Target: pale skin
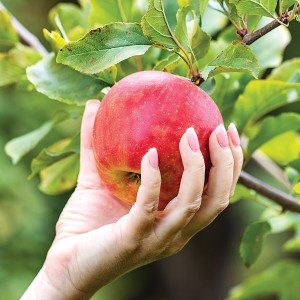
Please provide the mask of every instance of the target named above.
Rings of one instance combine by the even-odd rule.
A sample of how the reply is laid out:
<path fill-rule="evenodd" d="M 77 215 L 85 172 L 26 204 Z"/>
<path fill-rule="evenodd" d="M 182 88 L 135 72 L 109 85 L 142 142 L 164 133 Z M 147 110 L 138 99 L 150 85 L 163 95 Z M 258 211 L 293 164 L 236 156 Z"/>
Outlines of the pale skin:
<path fill-rule="evenodd" d="M 230 197 L 233 193 L 242 167 L 243 156 L 237 132 L 233 124 L 226 131 L 222 124 L 211 134 L 209 142 L 212 165 L 209 175 L 208 183 L 204 185 L 205 166 L 196 135 L 192 127 L 183 134 L 179 144 L 184 170 L 178 195 L 167 206 L 163 211 L 157 211 L 161 180 L 159 168 L 159 155 L 154 147 L 144 155 L 141 162 L 141 183 L 135 203 L 132 207 L 119 201 L 105 187 L 98 175 L 95 165 L 92 146 L 92 130 L 96 112 L 100 104 L 96 99 L 87 102 L 83 118 L 81 132 L 81 146 L 80 169 L 77 187 L 65 207 L 57 223 L 55 239 L 48 252 L 44 265 L 21 299 L 57 299 L 89 299 L 100 288 L 122 275 L 138 267 L 179 252 L 192 237 L 208 225 L 228 206 Z"/>

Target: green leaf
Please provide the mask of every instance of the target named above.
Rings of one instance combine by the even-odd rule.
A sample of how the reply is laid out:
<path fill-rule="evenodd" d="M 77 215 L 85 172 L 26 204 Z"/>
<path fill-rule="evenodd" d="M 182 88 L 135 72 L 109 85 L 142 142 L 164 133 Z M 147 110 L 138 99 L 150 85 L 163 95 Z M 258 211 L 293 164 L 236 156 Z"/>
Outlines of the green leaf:
<path fill-rule="evenodd" d="M 62 33 L 67 35 L 67 39 L 74 40 L 78 39 L 83 35 L 89 30 L 91 26 L 89 24 L 87 20 L 87 14 L 82 10 L 77 5 L 69 3 L 60 3 L 53 8 L 49 13 L 49 19 L 51 24 L 58 30 Z M 72 34 L 75 27 L 79 27 L 83 29 L 78 36 Z"/>
<path fill-rule="evenodd" d="M 290 252 L 300 252 L 300 221 L 295 228 L 295 236 L 287 241 L 284 245 L 284 250 Z M 295 192 L 297 189 L 294 188 Z"/>
<path fill-rule="evenodd" d="M 124 1 L 116 0 L 90 0 L 91 9 L 90 20 L 93 23 L 104 25 L 109 23 L 116 22 L 127 22 L 131 20 L 134 0 L 128 0 Z"/>
<path fill-rule="evenodd" d="M 242 237 L 240 248 L 240 254 L 246 266 L 249 267 L 255 263 L 260 255 L 262 251 L 264 242 L 266 236 L 271 230 L 270 224 L 266 221 L 260 221 L 251 224 L 247 227 Z"/>
<path fill-rule="evenodd" d="M 16 83 L 26 78 L 26 68 L 31 65 L 35 63 L 40 59 L 40 55 L 36 51 L 29 47 L 24 46 L 20 44 L 15 48 L 11 49 L 8 53 L 0 53 L 0 70 L 1 68 L 0 77 L 0 87 Z"/>
<path fill-rule="evenodd" d="M 177 24 L 174 33 L 177 39 L 188 52 L 191 53 L 193 52 L 191 46 L 190 41 L 187 30 L 187 15 L 191 12 L 189 8 L 190 7 L 186 7 L 178 9 L 176 16 L 177 20 Z"/>
<path fill-rule="evenodd" d="M 271 74 L 268 77 L 268 79 L 273 79 L 285 81 L 290 82 L 296 82 L 292 79 L 295 78 L 297 74 L 300 74 L 300 58 L 296 58 L 286 61 L 278 67 L 272 70 Z"/>
<path fill-rule="evenodd" d="M 94 77 L 103 81 L 104 82 L 109 83 L 107 84 L 111 85 L 115 84 L 117 75 L 117 69 L 116 65 L 114 65 L 94 75 Z"/>
<path fill-rule="evenodd" d="M 69 116 L 65 111 L 60 111 L 54 116 L 53 120 L 47 122 L 40 127 L 31 132 L 13 139 L 5 145 L 5 150 L 6 154 L 12 158 L 13 164 L 17 164 L 21 159 L 24 156 L 38 145 L 38 144 L 52 129 L 56 125 L 64 120 Z"/>
<path fill-rule="evenodd" d="M 58 161 L 62 160 L 64 158 L 69 156 L 74 153 L 80 153 L 80 135 L 78 134 L 72 139 L 63 140 L 63 145 L 62 149 L 57 150 L 57 146 L 53 145 L 47 149 L 48 148 L 45 148 L 39 153 L 37 157 L 32 160 L 31 165 L 31 171 L 32 171 L 29 177 L 30 180 L 33 177 L 42 170 Z"/>
<path fill-rule="evenodd" d="M 232 120 L 231 121 L 231 116 L 233 109 L 235 103 L 238 97 L 243 91 L 247 82 L 253 78 L 247 75 L 240 73 L 224 73 L 214 76 L 215 84 L 215 88 L 211 96 L 219 108 L 223 117 L 225 124 L 229 124 Z"/>
<path fill-rule="evenodd" d="M 27 69 L 27 77 L 35 86 L 38 91 L 53 99 L 69 104 L 84 104 L 89 99 L 94 98 L 98 98 L 102 89 L 108 85 L 99 80 L 80 73 L 66 66 L 56 63 L 54 54 L 51 53 L 36 64 Z"/>
<path fill-rule="evenodd" d="M 257 80 L 255 81 L 251 81 L 247 86 L 243 94 L 239 96 L 234 109 L 233 118 L 239 131 L 243 131 L 247 125 L 256 121 L 266 114 L 277 108 L 281 107 L 292 102 L 299 101 L 300 99 L 300 84 L 292 83 L 288 83 L 276 80 Z"/>
<path fill-rule="evenodd" d="M 209 0 L 200 0 L 200 14 L 203 19 L 204 14 L 206 11 L 206 10 Z"/>
<path fill-rule="evenodd" d="M 82 39 L 76 42 L 70 42 L 57 54 L 57 62 L 67 65 L 83 73 L 94 74 L 106 69 L 130 57 L 144 54 L 149 49 L 152 44 L 143 34 L 139 24 L 121 23 L 114 23 L 91 31 Z"/>
<path fill-rule="evenodd" d="M 250 139 L 248 146 L 248 151 L 251 153 L 275 137 L 279 135 L 288 131 L 296 131 L 300 129 L 300 115 L 295 113 L 284 113 L 280 115 L 275 117 L 272 116 L 265 118 L 258 127 L 258 131 L 255 136 Z"/>
<path fill-rule="evenodd" d="M 41 182 L 38 188 L 43 192 L 50 195 L 56 195 L 61 194 L 70 190 L 75 187 L 79 170 L 79 154 L 71 154 L 71 155 L 56 162 L 50 166 L 42 170 L 40 174 Z"/>
<path fill-rule="evenodd" d="M 300 178 L 300 174 L 299 173 L 295 168 L 289 166 L 285 168 L 284 173 L 284 174 L 288 181 L 291 185 L 295 185 Z"/>
<path fill-rule="evenodd" d="M 194 58 L 198 60 L 206 55 L 209 49 L 211 37 L 206 33 L 202 30 L 198 23 L 197 17 L 194 11 L 192 11 L 189 7 L 185 7 L 178 10 L 177 15 L 177 25 L 175 29 L 175 35 L 177 39 L 181 44 L 187 53 L 191 53 Z"/>
<path fill-rule="evenodd" d="M 51 46 L 52 50 L 56 53 L 68 43 L 62 38 L 60 34 L 55 31 L 53 31 L 49 32 L 47 29 L 43 29 L 43 34 L 45 38 L 49 43 Z"/>
<path fill-rule="evenodd" d="M 276 18 L 272 16 L 274 15 L 277 3 L 277 0 L 230 0 L 229 2 L 234 4 L 237 8 L 239 14 L 243 16 L 248 15 L 255 15 L 271 17 Z"/>
<path fill-rule="evenodd" d="M 259 62 L 260 68 L 273 68 L 278 66 L 282 61 L 284 51 L 287 46 L 291 40 L 291 35 L 288 29 L 284 26 L 280 26 L 260 38 L 254 43 L 249 46 L 255 54 Z M 270 19 L 263 17 L 258 25 L 259 28 L 262 27 L 270 22 Z"/>
<path fill-rule="evenodd" d="M 7 143 L 5 147 L 5 151 L 7 155 L 11 157 L 12 159 L 13 164 L 17 164 L 21 159 L 24 156 L 29 152 L 36 147 L 39 142 L 50 132 L 54 125 L 53 121 L 49 121 L 41 126 L 41 127 L 31 132 L 19 137 L 15 138 Z"/>
<path fill-rule="evenodd" d="M 225 2 L 228 9 L 228 12 L 230 16 L 230 18 L 238 28 L 242 28 L 244 27 L 243 23 L 243 19 L 241 15 L 239 13 L 235 4 L 233 4 L 231 0 L 227 0 L 223 1 Z"/>
<path fill-rule="evenodd" d="M 141 23 L 142 29 L 145 35 L 155 44 L 157 44 L 167 48 L 174 49 L 178 49 L 178 43 L 176 42 L 176 38 L 171 30 L 166 17 L 162 0 L 149 0 L 149 5 L 147 13 L 143 17 Z"/>
<path fill-rule="evenodd" d="M 210 63 L 210 66 L 215 66 L 217 67 L 210 71 L 208 77 L 212 77 L 218 74 L 228 72 L 241 72 L 246 73 L 255 77 L 256 78 L 258 77 L 259 69 L 259 65 L 254 53 L 251 51 L 250 47 L 242 43 L 237 42 L 233 42 L 233 43 L 220 53 L 218 57 Z"/>
<path fill-rule="evenodd" d="M 299 158 L 300 156 L 300 139 L 297 133 L 289 131 L 274 138 L 270 141 L 261 147 L 260 150 L 266 154 L 270 158 L 280 165 L 285 166 L 291 162 Z"/>
<path fill-rule="evenodd" d="M 175 53 L 173 53 L 171 54 L 162 60 L 157 62 L 155 66 L 154 65 L 154 70 L 163 71 L 171 73 L 173 73 L 178 64 L 180 60 L 180 57 Z"/>
<path fill-rule="evenodd" d="M 279 300 L 299 300 L 300 290 L 299 280 L 300 274 L 300 263 L 295 260 L 283 260 L 276 263 L 261 273 L 253 275 L 240 285 L 236 287 L 231 291 L 230 296 L 227 300 L 242 300 L 257 299 L 260 297 L 274 295 Z"/>
<path fill-rule="evenodd" d="M 178 4 L 180 8 L 189 7 L 195 12 L 197 16 L 201 15 L 201 19 L 203 17 L 205 10 L 207 6 L 208 0 L 203 0 L 205 1 L 199 0 L 177 0 Z"/>
<path fill-rule="evenodd" d="M 12 24 L 11 19 L 8 13 L 5 12 L 0 10 L 0 52 L 5 52 L 9 50 L 15 46 L 18 42 L 19 41 L 17 32 L 15 30 Z"/>
<path fill-rule="evenodd" d="M 198 22 L 197 17 L 194 12 L 190 12 L 193 16 L 193 18 L 192 19 L 188 21 L 187 25 L 188 31 L 187 29 L 188 34 L 189 42 L 194 53 L 196 60 L 198 60 L 202 58 L 207 54 L 210 47 L 211 36 L 204 31 L 202 29 L 199 25 Z"/>
<path fill-rule="evenodd" d="M 297 0 L 281 0 L 283 1 L 279 1 L 280 5 L 280 11 L 284 12 L 289 8 L 296 3 L 297 3 Z"/>

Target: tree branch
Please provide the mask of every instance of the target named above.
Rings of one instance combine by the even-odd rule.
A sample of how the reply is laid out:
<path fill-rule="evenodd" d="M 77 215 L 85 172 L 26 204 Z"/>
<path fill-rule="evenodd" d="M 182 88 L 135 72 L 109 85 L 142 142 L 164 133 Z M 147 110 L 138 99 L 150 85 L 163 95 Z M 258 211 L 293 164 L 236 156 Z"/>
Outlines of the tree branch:
<path fill-rule="evenodd" d="M 30 46 L 38 52 L 43 56 L 47 55 L 49 53 L 46 49 L 41 43 L 36 36 L 31 33 L 9 12 L 9 13 L 11 17 L 13 25 L 15 29 L 21 38 L 26 44 Z M 0 2 L 0 10 L 7 12 L 8 12 L 8 11 L 1 1 Z"/>
<path fill-rule="evenodd" d="M 248 33 L 243 36 L 242 39 L 245 44 L 249 45 L 256 41 L 258 39 L 265 35 L 274 29 L 278 27 L 283 23 L 287 25 L 289 24 L 288 18 L 293 12 L 294 11 L 289 11 L 285 16 L 281 17 L 277 20 L 274 20 L 263 27 L 251 33 Z M 294 13 L 298 14 L 300 11 L 300 6 L 298 6 Z"/>
<path fill-rule="evenodd" d="M 254 190 L 263 195 L 269 198 L 273 201 L 282 206 L 284 210 L 289 210 L 291 211 L 300 213 L 300 204 L 291 196 L 275 188 L 256 178 L 249 174 L 244 171 L 242 171 L 238 182 L 249 188 Z"/>

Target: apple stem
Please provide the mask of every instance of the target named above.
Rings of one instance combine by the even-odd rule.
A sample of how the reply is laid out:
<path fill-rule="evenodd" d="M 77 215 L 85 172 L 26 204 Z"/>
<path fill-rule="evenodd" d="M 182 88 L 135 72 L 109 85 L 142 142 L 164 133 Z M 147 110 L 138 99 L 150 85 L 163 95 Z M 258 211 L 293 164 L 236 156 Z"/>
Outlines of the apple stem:
<path fill-rule="evenodd" d="M 195 73 L 194 73 L 191 79 L 191 82 L 198 86 L 199 86 L 205 81 L 201 73 L 199 72 Z"/>

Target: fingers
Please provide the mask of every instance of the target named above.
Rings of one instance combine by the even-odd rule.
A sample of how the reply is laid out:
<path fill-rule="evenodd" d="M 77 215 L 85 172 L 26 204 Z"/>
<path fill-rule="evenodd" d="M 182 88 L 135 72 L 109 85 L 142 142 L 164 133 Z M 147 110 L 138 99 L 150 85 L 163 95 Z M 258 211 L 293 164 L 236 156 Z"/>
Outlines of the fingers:
<path fill-rule="evenodd" d="M 172 236 L 189 223 L 201 206 L 202 195 L 204 183 L 205 169 L 204 159 L 200 150 L 199 142 L 195 131 L 191 126 L 181 138 L 179 147 L 184 168 L 179 190 L 178 196 L 168 204 L 163 213 L 164 217 L 160 221 L 160 223 L 157 229 L 157 235 L 163 238 L 168 236 Z"/>
<path fill-rule="evenodd" d="M 219 125 L 211 135 L 209 142 L 210 156 L 212 164 L 207 185 L 207 189 L 203 198 L 203 203 L 201 208 L 194 218 L 185 230 L 185 235 L 192 236 L 208 225 L 228 206 L 230 197 L 234 189 L 241 170 L 243 157 L 238 134 L 233 124 L 232 124 L 227 133 L 223 125 Z M 233 132 L 234 128 L 236 132 Z"/>
<path fill-rule="evenodd" d="M 143 156 L 141 164 L 141 184 L 138 190 L 136 202 L 132 207 L 129 213 L 129 224 L 128 228 L 131 228 L 133 235 L 137 238 L 144 235 L 152 229 L 155 219 L 158 207 L 160 190 L 161 182 L 161 176 L 158 165 L 158 156 L 156 148 L 152 148 Z"/>
<path fill-rule="evenodd" d="M 234 124 L 232 123 L 231 123 L 228 128 L 228 133 L 230 145 L 234 161 L 233 182 L 231 188 L 230 196 L 232 196 L 234 192 L 238 179 L 240 175 L 243 164 L 243 153 L 242 149 L 240 145 L 240 140 L 238 132 Z"/>
<path fill-rule="evenodd" d="M 97 111 L 100 105 L 100 101 L 96 100 L 89 100 L 86 104 L 85 110 L 83 116 L 81 127 L 80 165 L 80 171 L 78 179 L 78 184 L 84 186 L 99 186 L 99 177 L 97 171 L 93 153 L 92 139 L 92 135 L 94 123 Z"/>
<path fill-rule="evenodd" d="M 209 141 L 210 159 L 211 157 L 212 167 L 209 174 L 208 186 L 207 187 L 206 197 L 210 199 L 210 203 L 215 206 L 226 207 L 228 203 L 231 190 L 233 179 L 234 159 L 231 150 L 229 146 L 229 142 L 227 133 L 223 125 L 219 125 L 216 129 L 211 135 Z"/>

